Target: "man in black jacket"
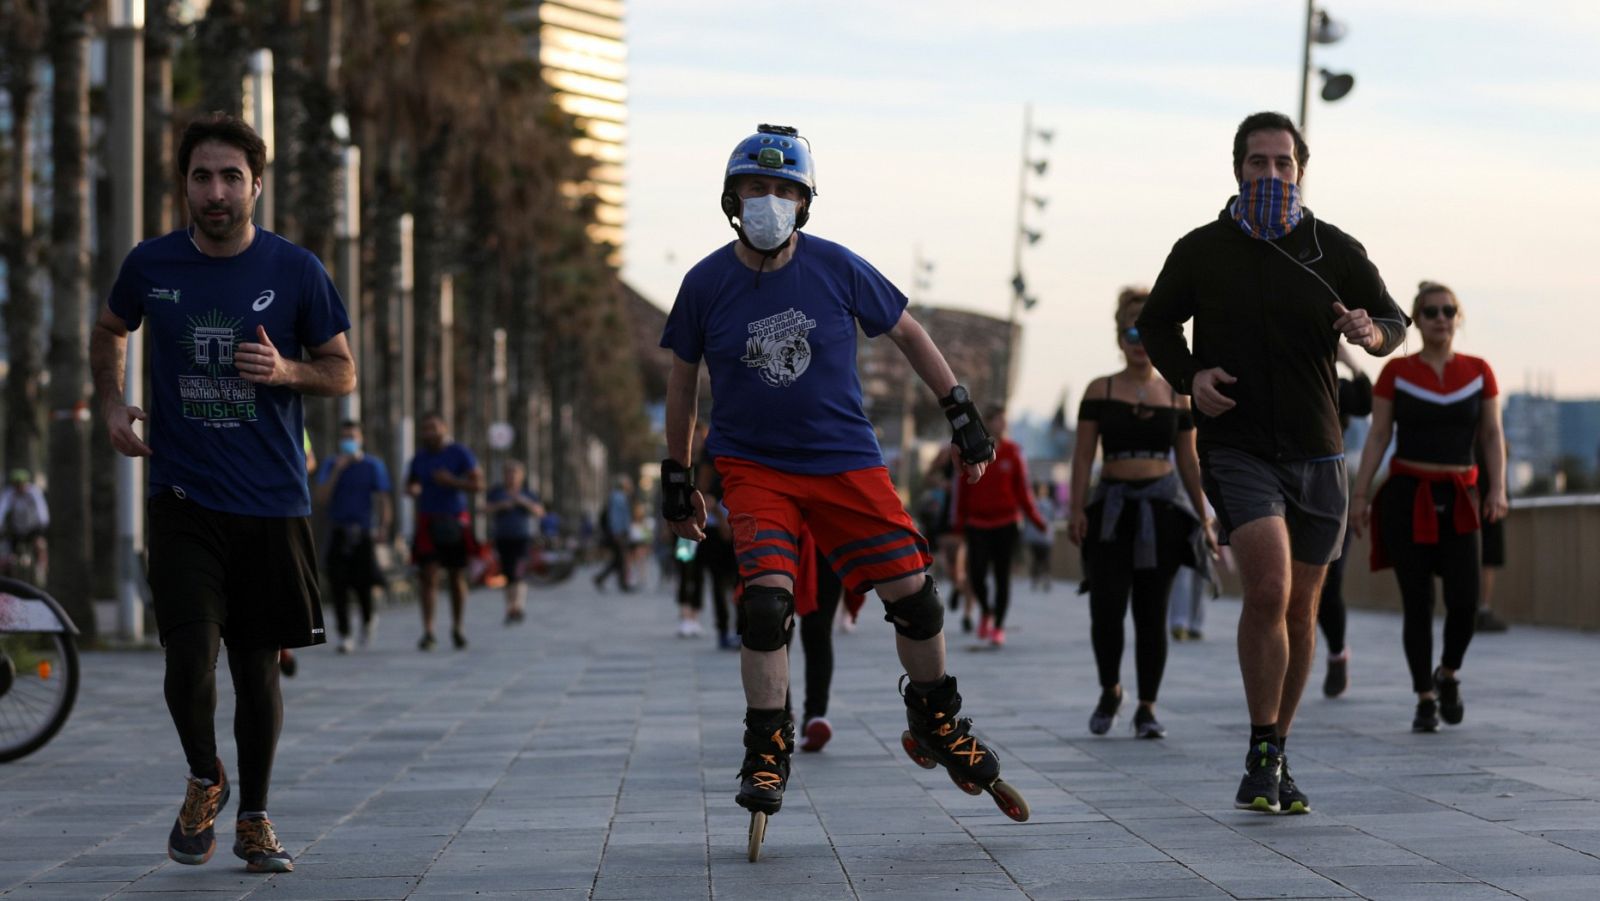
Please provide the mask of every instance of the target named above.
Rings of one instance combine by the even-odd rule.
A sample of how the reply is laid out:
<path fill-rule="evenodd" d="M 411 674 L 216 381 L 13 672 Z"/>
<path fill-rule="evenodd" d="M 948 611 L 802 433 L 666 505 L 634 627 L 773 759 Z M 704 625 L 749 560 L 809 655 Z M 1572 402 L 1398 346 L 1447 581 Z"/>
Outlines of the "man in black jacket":
<path fill-rule="evenodd" d="M 1258 113 L 1244 119 L 1234 137 L 1233 170 L 1240 189 L 1214 221 L 1189 233 L 1174 246 L 1136 324 L 1154 365 L 1178 391 L 1193 395 L 1205 490 L 1219 517 L 1219 538 L 1233 547 L 1245 588 L 1237 642 L 1251 725 L 1250 749 L 1235 806 L 1267 812 L 1309 813 L 1310 803 L 1289 776 L 1282 749 L 1314 658 L 1318 593 L 1328 564 L 1340 554 L 1348 497 L 1337 403 L 1335 352 L 1340 337 L 1378 357 L 1401 345 L 1408 321 L 1358 242 L 1299 206 L 1299 184 L 1310 152 L 1292 121 L 1279 113 Z M 1193 319 L 1193 348 L 1185 340 L 1181 324 Z"/>

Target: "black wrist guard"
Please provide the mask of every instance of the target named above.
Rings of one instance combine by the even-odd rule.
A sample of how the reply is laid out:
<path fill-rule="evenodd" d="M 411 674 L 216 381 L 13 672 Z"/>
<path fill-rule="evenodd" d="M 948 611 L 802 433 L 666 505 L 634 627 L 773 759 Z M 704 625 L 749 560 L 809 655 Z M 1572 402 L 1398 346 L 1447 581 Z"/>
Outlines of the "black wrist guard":
<path fill-rule="evenodd" d="M 991 461 L 994 456 L 995 442 L 985 427 L 975 404 L 968 399 L 944 407 L 944 412 L 953 429 L 952 441 L 959 450 L 963 461 L 969 465 Z"/>
<path fill-rule="evenodd" d="M 661 461 L 661 510 L 663 518 L 672 522 L 679 522 L 689 519 L 694 513 L 692 496 L 695 489 L 691 471 L 672 458 Z"/>

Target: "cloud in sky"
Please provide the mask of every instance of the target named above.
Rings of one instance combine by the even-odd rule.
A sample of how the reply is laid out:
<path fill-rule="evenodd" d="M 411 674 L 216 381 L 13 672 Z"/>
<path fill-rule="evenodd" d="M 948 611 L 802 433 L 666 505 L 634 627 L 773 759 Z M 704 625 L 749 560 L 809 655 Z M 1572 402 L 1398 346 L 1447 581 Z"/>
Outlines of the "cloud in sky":
<path fill-rule="evenodd" d="M 1035 104 L 1035 123 L 1055 130 L 1050 173 L 1033 188 L 1051 201 L 1028 221 L 1047 236 L 1023 258 L 1039 307 L 1028 315 L 1018 406 L 1047 413 L 1061 394 L 1121 365 L 1112 339 L 1111 306 L 1120 284 L 1152 281 L 1174 240 L 1214 216 L 1232 189 L 1228 145 L 1242 115 L 1266 107 L 1294 113 L 1299 97 L 1301 7 L 1269 0 L 986 4 L 941 0 L 912 4 L 830 0 L 791 5 L 777 19 L 725 0 L 636 0 L 629 4 L 630 77 L 629 240 L 625 277 L 661 305 L 669 304 L 688 265 L 732 237 L 716 207 L 722 161 L 733 144 L 761 121 L 797 124 L 815 142 L 821 190 L 810 230 L 849 245 L 906 288 L 916 245 L 937 265 L 927 299 L 1004 316 L 1009 298 L 1023 103 Z M 1600 326 L 1600 277 L 1588 266 L 1600 229 L 1591 218 L 1600 193 L 1600 53 L 1600 5 L 1561 2 L 1507 5 L 1489 0 L 1329 0 L 1351 31 L 1345 42 L 1317 50 L 1317 64 L 1357 74 L 1356 92 L 1336 105 L 1312 100 L 1307 205 L 1362 240 L 1402 304 L 1422 277 L 1450 282 L 1473 313 L 1459 347 L 1490 359 L 1512 391 L 1532 372 L 1553 374 L 1560 394 L 1600 395 L 1600 368 L 1589 365 L 1591 336 Z"/>

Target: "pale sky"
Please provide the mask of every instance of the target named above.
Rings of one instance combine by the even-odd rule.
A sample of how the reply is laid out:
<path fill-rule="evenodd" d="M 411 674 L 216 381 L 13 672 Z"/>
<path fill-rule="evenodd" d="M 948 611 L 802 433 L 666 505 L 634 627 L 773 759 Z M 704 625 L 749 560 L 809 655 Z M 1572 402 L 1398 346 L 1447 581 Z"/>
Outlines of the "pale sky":
<path fill-rule="evenodd" d="M 1140 0 L 1134 3 L 815 0 L 772 5 L 729 0 L 629 0 L 629 220 L 624 277 L 658 305 L 669 307 L 686 268 L 733 236 L 716 205 L 727 153 L 761 121 L 797 126 L 814 146 L 819 192 L 807 231 L 852 247 L 910 294 L 914 247 L 937 266 L 921 301 L 1007 315 L 1024 103 L 1033 103 L 1035 126 L 1054 130 L 1054 142 L 1032 147 L 1051 167 L 1030 189 L 1050 199 L 1042 215 L 1029 206 L 1028 224 L 1046 236 L 1024 254 L 1023 267 L 1039 305 L 1024 316 L 1023 371 L 1014 407 L 1047 415 L 1068 390 L 1070 413 L 1090 378 L 1120 368 L 1111 313 L 1120 285 L 1152 282 L 1174 240 L 1213 218 L 1234 189 L 1230 157 L 1233 128 L 1249 112 L 1270 109 L 1297 115 L 1304 5 L 1290 0 Z M 1312 96 L 1305 205 L 1363 242 L 1397 300 L 1408 309 L 1418 280 L 1441 280 L 1456 289 L 1467 315 L 1456 349 L 1489 359 L 1507 392 L 1548 381 L 1562 397 L 1600 396 L 1600 311 L 1600 4 L 1576 0 L 1329 0 L 1328 11 L 1349 27 L 1343 42 L 1313 49 L 1313 65 L 1356 75 L 1355 91 L 1333 105 Z"/>

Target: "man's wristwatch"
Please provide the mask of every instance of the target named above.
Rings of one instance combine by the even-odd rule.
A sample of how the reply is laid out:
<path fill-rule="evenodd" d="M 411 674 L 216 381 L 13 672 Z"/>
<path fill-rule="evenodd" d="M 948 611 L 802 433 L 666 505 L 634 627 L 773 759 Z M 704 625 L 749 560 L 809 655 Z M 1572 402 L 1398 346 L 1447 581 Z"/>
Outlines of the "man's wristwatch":
<path fill-rule="evenodd" d="M 939 398 L 939 402 L 942 407 L 950 407 L 969 402 L 970 398 L 969 392 L 963 385 L 957 384 L 950 391 L 946 396 Z"/>

